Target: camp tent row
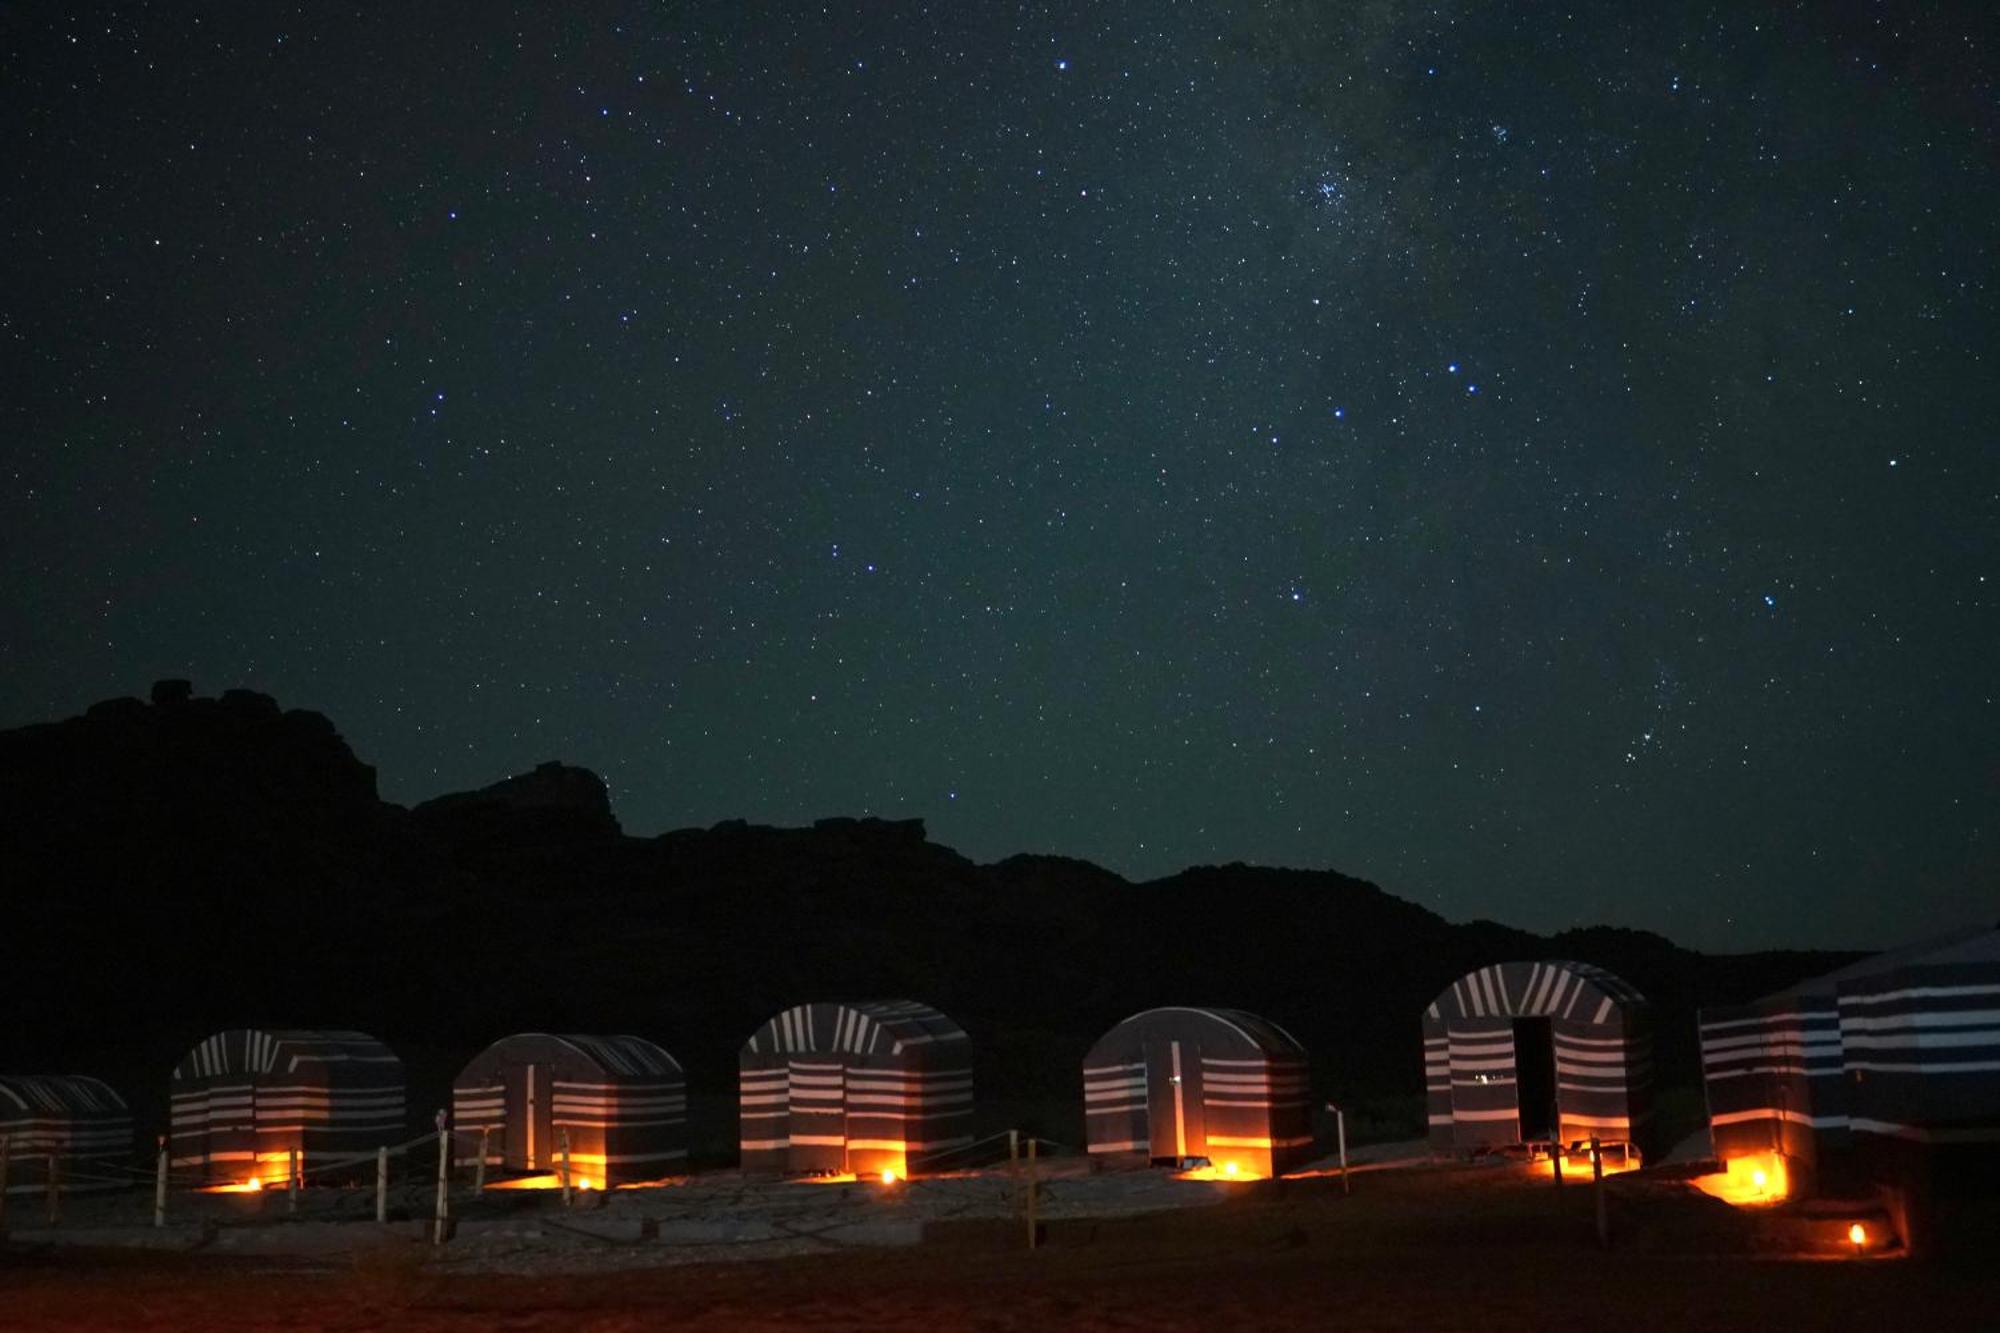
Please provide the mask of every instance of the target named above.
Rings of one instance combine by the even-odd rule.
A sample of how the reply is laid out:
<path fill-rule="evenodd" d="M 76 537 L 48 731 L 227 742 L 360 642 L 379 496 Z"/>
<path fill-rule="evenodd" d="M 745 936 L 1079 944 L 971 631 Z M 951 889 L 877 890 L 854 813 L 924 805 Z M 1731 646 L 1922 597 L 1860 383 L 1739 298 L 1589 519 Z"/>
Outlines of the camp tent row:
<path fill-rule="evenodd" d="M 1699 1027 L 1713 1141 L 1718 1156 L 1779 1150 L 1808 1168 L 1857 1148 L 1931 1150 L 2000 1144 L 2000 932 L 1981 929 L 1876 957 L 1747 1005 L 1703 1010 Z M 1601 967 L 1561 960 L 1499 963 L 1466 973 L 1422 1013 L 1429 1134 L 1434 1151 L 1469 1155 L 1523 1144 L 1626 1143 L 1652 1155 L 1650 1008 L 1634 988 Z M 794 1005 L 758 1027 L 739 1058 L 739 1144 L 746 1169 L 788 1172 L 901 1172 L 943 1165 L 972 1139 L 972 1045 L 961 1027 L 928 1004 L 897 1000 Z M 1120 1021 L 1090 1049 L 1082 1064 L 1087 1149 L 1103 1161 L 1227 1164 L 1247 1176 L 1294 1170 L 1313 1150 L 1305 1050 L 1283 1027 L 1241 1010 L 1168 1005 Z M 294 1155 L 307 1170 L 361 1158 L 400 1139 L 405 1123 L 402 1065 L 382 1044 L 359 1032 L 235 1029 L 203 1040 L 173 1071 L 171 1160 L 207 1180 L 281 1179 Z M 498 1040 L 467 1065 L 454 1084 L 457 1159 L 509 1171 L 551 1171 L 564 1147 L 583 1179 L 635 1180 L 672 1172 L 686 1162 L 686 1088 L 681 1066 L 660 1047 L 639 1037 L 525 1033 Z M 93 1078 L 0 1078 L 0 1125 L 21 1163 L 53 1150 L 82 1166 L 94 1154 L 114 1162 L 130 1144 L 130 1116 L 115 1092 Z M 16 1167 L 15 1189 L 34 1179 Z"/>
<path fill-rule="evenodd" d="M 943 1164 L 972 1141 L 972 1043 L 959 1025 L 930 1005 L 893 1001 L 801 1004 L 780 1012 L 752 1033 L 739 1056 L 741 1150 L 746 1169 L 801 1173 L 899 1173 Z M 1105 1162 L 1211 1164 L 1248 1177 L 1280 1174 L 1301 1164 L 1313 1152 L 1306 1052 L 1294 1036 L 1267 1019 L 1236 1009 L 1169 1006 L 1142 1011 L 1113 1026 L 1087 1053 L 1082 1068 L 1088 1152 Z M 357 1032 L 238 1029 L 216 1034 L 196 1046 L 172 1073 L 173 1165 L 219 1183 L 282 1180 L 295 1162 L 306 1171 L 358 1161 L 400 1139 L 405 1121 L 402 1064 L 379 1041 Z M 454 1083 L 455 1159 L 504 1171 L 548 1172 L 563 1159 L 579 1179 L 608 1183 L 663 1175 L 686 1160 L 686 1088 L 681 1066 L 660 1047 L 639 1037 L 525 1033 L 500 1039 L 469 1062 Z M 1642 1033 L 1633 995 L 1610 975 L 1569 963 L 1492 968 L 1456 983 L 1427 1016 L 1481 1058 L 1477 1078 L 1454 1079 L 1444 1103 L 1468 1129 L 1450 1148 L 1488 1146 L 1532 1135 L 1520 1098 L 1499 1095 L 1498 1058 L 1507 1030 L 1485 1031 L 1501 1009 L 1553 1022 L 1564 1128 L 1613 1131 L 1639 1098 L 1624 1085 L 1644 1072 L 1644 1060 L 1607 1052 L 1607 1034 Z M 130 1140 L 129 1120 L 104 1134 Z M 1516 1119 L 1503 1124 L 1492 1112 L 1504 1106 Z"/>

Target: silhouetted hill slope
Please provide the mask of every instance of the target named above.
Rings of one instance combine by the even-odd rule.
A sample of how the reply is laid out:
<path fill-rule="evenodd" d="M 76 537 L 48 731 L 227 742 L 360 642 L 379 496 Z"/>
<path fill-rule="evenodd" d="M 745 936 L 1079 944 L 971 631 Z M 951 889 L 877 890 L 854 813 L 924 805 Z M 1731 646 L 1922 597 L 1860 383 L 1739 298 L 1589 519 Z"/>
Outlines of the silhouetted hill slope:
<path fill-rule="evenodd" d="M 475 791 L 449 794 L 416 805 L 410 813 L 426 834 L 454 848 L 468 866 L 487 866 L 516 854 L 569 850 L 584 844 L 618 838 L 623 832 L 612 811 L 608 791 L 602 779 L 590 771 L 550 761 L 525 774 L 511 777 Z"/>
<path fill-rule="evenodd" d="M 559 764 L 405 810 L 377 799 L 374 777 L 323 718 L 241 690 L 199 700 L 183 684 L 163 683 L 150 703 L 117 699 L 64 722 L 0 732 L 0 873 L 12 905 L 0 957 L 21 1017 L 0 1032 L 0 1069 L 97 1071 L 124 1086 L 143 1119 L 163 1104 L 168 1067 L 199 1036 L 237 1024 L 362 1027 L 389 1042 L 412 1065 L 414 1116 L 437 1103 L 455 1067 L 490 1039 L 516 1029 L 631 1031 L 657 1038 L 685 1063 L 695 1090 L 727 1094 L 740 1041 L 775 1010 L 803 999 L 907 995 L 933 1002 L 967 1026 L 980 1053 L 983 1096 L 1075 1099 L 1081 1055 L 1112 1022 L 1155 1003 L 1226 1004 L 1261 1012 L 1291 1029 L 1311 1050 L 1320 1095 L 1413 1094 L 1421 1088 L 1418 1013 L 1448 983 L 1474 966 L 1515 957 L 1573 957 L 1612 968 L 1655 1000 L 1664 1079 L 1692 1083 L 1695 1005 L 1744 999 L 1838 965 L 1848 957 L 1797 952 L 1706 958 L 1649 933 L 1600 926 L 1547 939 L 1491 922 L 1456 923 L 1337 872 L 1217 865 L 1137 885 L 1085 861 L 1027 854 L 982 867 L 927 839 L 921 822 L 836 818 L 785 830 L 733 822 L 641 839 L 622 834 L 596 775 Z"/>

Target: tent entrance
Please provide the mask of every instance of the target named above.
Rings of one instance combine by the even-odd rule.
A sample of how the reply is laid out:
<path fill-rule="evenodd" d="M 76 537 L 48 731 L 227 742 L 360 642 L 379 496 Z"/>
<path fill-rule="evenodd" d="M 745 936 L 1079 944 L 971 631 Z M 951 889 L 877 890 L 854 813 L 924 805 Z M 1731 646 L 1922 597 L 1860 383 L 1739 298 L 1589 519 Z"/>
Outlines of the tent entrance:
<path fill-rule="evenodd" d="M 503 1162 L 507 1170 L 536 1171 L 553 1160 L 554 1143 L 550 1080 L 548 1067 L 533 1063 L 508 1066 L 505 1072 L 505 1110 Z"/>
<path fill-rule="evenodd" d="M 1521 1141 L 1529 1143 L 1552 1141 L 1558 1134 L 1557 1085 L 1552 1020 L 1546 1017 L 1515 1018 L 1512 1025 Z"/>
<path fill-rule="evenodd" d="M 1154 1162 L 1181 1162 L 1207 1154 L 1203 1107 L 1203 1093 L 1198 1049 L 1190 1043 L 1171 1040 L 1147 1043 L 1146 1058 L 1148 1089 L 1149 1158 Z"/>

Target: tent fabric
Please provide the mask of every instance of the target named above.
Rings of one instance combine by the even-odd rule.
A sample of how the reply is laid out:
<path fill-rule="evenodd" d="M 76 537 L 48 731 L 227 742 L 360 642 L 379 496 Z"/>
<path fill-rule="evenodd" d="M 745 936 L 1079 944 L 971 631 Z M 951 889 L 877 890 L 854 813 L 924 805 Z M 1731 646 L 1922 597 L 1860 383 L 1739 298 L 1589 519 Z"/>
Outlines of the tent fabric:
<path fill-rule="evenodd" d="M 134 1140 L 130 1110 L 118 1093 L 100 1079 L 78 1075 L 0 1075 L 0 1134 L 9 1144 L 8 1194 L 38 1193 L 46 1188 L 49 1157 L 56 1156 L 58 1181 L 66 1191 L 124 1189 L 130 1182 L 123 1173 L 130 1168 Z"/>
<path fill-rule="evenodd" d="M 687 1106 L 685 1080 L 679 1063 L 657 1044 L 637 1036 L 523 1033 L 501 1038 L 469 1062 L 453 1083 L 454 1153 L 457 1161 L 471 1166 L 485 1153 L 486 1165 L 502 1170 L 546 1172 L 559 1168 L 563 1145 L 567 1142 L 571 1170 L 584 1178 L 614 1182 L 656 1176 L 686 1163 Z"/>
<path fill-rule="evenodd" d="M 1273 1176 L 1294 1168 L 1313 1154 L 1306 1052 L 1298 1041 L 1275 1023 L 1243 1010 L 1172 1006 L 1146 1010 L 1117 1023 L 1087 1052 L 1083 1064 L 1087 1148 L 1092 1155 L 1138 1161 L 1208 1159 L 1213 1165 L 1236 1165 L 1244 1175 Z"/>
<path fill-rule="evenodd" d="M 1985 957 L 1905 965 L 1840 984 L 1837 997 L 1843 1065 L 1850 1081 L 1846 1101 L 1849 1132 L 1856 1138 L 1887 1137 L 1927 1144 L 2000 1144 L 2000 947 Z"/>
<path fill-rule="evenodd" d="M 1429 1139 L 1435 1152 L 1462 1153 L 1507 1147 L 1524 1141 L 1515 1022 L 1522 1019 L 1548 1019 L 1553 1043 L 1554 1135 L 1567 1144 L 1590 1138 L 1650 1148 L 1652 1055 L 1650 1007 L 1636 989 L 1608 970 L 1578 961 L 1508 961 L 1476 969 L 1453 982 L 1426 1008 L 1423 1018 Z"/>
<path fill-rule="evenodd" d="M 1776 1150 L 1810 1164 L 1880 1140 L 1934 1146 L 2000 1142 L 2000 931 L 1982 927 L 1952 932 L 1873 956 L 1745 1005 L 1707 1007 L 1699 1014 L 1702 1057 L 1714 1150 L 1721 1157 Z"/>
<path fill-rule="evenodd" d="M 304 1166 L 323 1165 L 396 1143 L 404 1133 L 404 1075 L 400 1060 L 375 1038 L 355 1031 L 234 1029 L 206 1037 L 175 1066 L 171 1078 L 171 1152 L 174 1167 L 194 1169 L 212 1180 L 283 1179 L 294 1150 Z"/>
<path fill-rule="evenodd" d="M 740 1147 L 744 1169 L 827 1173 L 922 1170 L 925 1160 L 972 1142 L 973 1080 L 971 1043 L 959 1025 L 933 1007 L 907 999 L 853 1003 L 806 1003 L 779 1012 L 750 1036 L 740 1055 Z"/>

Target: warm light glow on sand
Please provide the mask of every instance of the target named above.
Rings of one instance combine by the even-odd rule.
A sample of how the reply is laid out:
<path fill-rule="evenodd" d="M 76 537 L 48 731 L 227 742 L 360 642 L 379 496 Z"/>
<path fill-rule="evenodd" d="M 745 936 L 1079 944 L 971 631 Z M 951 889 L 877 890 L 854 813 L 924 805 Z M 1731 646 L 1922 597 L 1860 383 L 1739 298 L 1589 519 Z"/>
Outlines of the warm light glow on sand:
<path fill-rule="evenodd" d="M 1562 1157 L 1562 1177 L 1567 1182 L 1592 1180 L 1594 1173 L 1589 1153 L 1585 1151 Z M 1602 1174 L 1608 1176 L 1636 1170 L 1642 1165 L 1638 1153 L 1622 1154 L 1606 1150 L 1601 1152 Z M 1534 1161 L 1534 1169 L 1541 1175 L 1553 1178 L 1556 1169 L 1554 1158 L 1539 1158 Z"/>
<path fill-rule="evenodd" d="M 485 1188 L 495 1190 L 558 1190 L 562 1188 L 562 1180 L 558 1173 L 548 1173 L 489 1182 Z M 589 1190 L 599 1188 L 600 1178 L 577 1173 L 571 1180 L 572 1188 L 580 1190 Z"/>
<path fill-rule="evenodd" d="M 1866 1228 L 1858 1222 L 1851 1225 L 1848 1231 L 1848 1238 L 1858 1251 L 1865 1246 L 1868 1238 Z"/>
<path fill-rule="evenodd" d="M 200 1187 L 198 1193 L 257 1193 L 269 1189 L 285 1188 L 292 1169 L 291 1151 L 266 1151 L 255 1154 L 254 1162 L 245 1168 L 251 1173 L 239 1180 Z"/>
<path fill-rule="evenodd" d="M 1261 1174 L 1250 1170 L 1237 1160 L 1226 1160 L 1219 1163 L 1212 1162 L 1209 1166 L 1194 1168 L 1177 1174 L 1177 1179 L 1204 1181 L 1248 1181 L 1268 1178 Z"/>
<path fill-rule="evenodd" d="M 880 1174 L 879 1178 L 881 1183 L 886 1186 L 892 1186 L 898 1183 L 901 1175 L 894 1169 L 884 1169 Z"/>
<path fill-rule="evenodd" d="M 794 1183 L 799 1183 L 819 1185 L 836 1184 L 849 1184 L 857 1182 L 857 1176 L 852 1173 L 833 1173 L 835 1174 L 805 1176 L 796 1178 Z"/>
<path fill-rule="evenodd" d="M 1776 1152 L 1740 1156 L 1728 1159 L 1722 1172 L 1696 1177 L 1692 1183 L 1705 1193 L 1737 1206 L 1764 1206 L 1781 1202 L 1788 1196 L 1790 1185 L 1786 1159 Z"/>

